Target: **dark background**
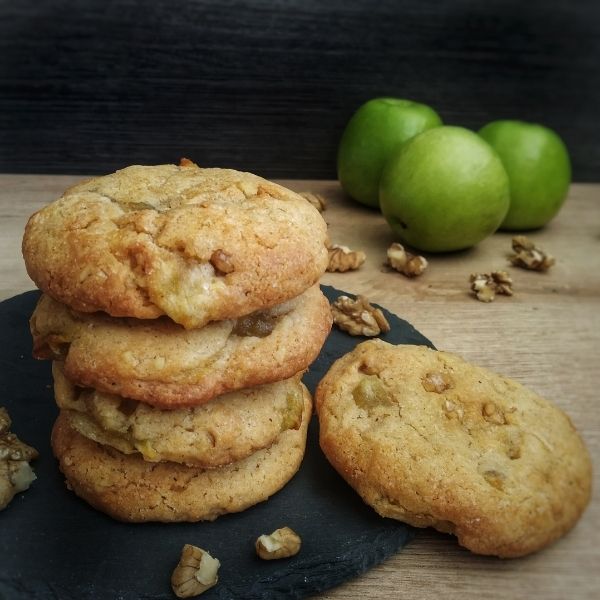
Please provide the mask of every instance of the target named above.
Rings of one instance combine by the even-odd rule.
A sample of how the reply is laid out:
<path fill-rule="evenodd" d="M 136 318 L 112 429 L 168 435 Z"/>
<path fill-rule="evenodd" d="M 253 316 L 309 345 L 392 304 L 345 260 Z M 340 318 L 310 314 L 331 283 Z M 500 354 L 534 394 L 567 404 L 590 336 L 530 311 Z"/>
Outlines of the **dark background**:
<path fill-rule="evenodd" d="M 205 166 L 224 166 L 253 171 L 268 177 L 335 178 L 335 149 L 346 121 L 362 102 L 377 95 L 404 97 L 428 103 L 440 113 L 445 122 L 476 128 L 495 118 L 516 118 L 540 122 L 556 129 L 568 145 L 574 164 L 575 181 L 600 181 L 600 1 L 594 0 L 473 1 L 259 0 L 113 0 L 0 0 L 0 171 L 31 173 L 102 173 L 134 163 L 176 162 L 183 155 Z"/>

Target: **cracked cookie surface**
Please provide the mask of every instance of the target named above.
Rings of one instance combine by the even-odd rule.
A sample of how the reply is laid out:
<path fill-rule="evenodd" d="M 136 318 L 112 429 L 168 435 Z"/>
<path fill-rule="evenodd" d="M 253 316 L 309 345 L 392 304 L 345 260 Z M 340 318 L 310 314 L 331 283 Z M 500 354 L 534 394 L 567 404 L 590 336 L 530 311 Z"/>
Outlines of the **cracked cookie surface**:
<path fill-rule="evenodd" d="M 163 408 L 199 405 L 227 392 L 288 378 L 308 367 L 318 354 L 331 328 L 330 304 L 316 285 L 296 298 L 260 313 L 236 320 L 213 322 L 200 329 L 185 329 L 165 317 L 150 321 L 111 317 L 102 313 L 89 314 L 76 312 L 44 295 L 38 303 L 30 322 L 34 345 L 34 356 L 64 361 L 65 375 L 76 384 L 134 399 Z"/>
<path fill-rule="evenodd" d="M 334 467 L 371 507 L 384 516 L 395 518 L 418 527 L 431 527 L 456 535 L 460 544 L 477 553 L 509 557 L 521 556 L 539 550 L 568 531 L 576 522 L 590 499 L 591 467 L 588 451 L 566 414 L 517 382 L 468 363 L 456 355 L 415 346 L 393 346 L 378 339 L 362 343 L 332 366 L 317 388 L 315 404 L 319 417 L 321 447 Z"/>
<path fill-rule="evenodd" d="M 23 241 L 23 253 L 28 273 L 38 287 L 58 301 L 82 312 L 104 311 L 111 315 L 150 319 L 165 315 L 187 328 L 200 327 L 211 321 L 234 318 L 281 303 L 296 296 L 316 282 L 327 267 L 326 225 L 318 211 L 296 193 L 252 174 L 224 169 L 203 169 L 191 163 L 181 165 L 131 166 L 112 174 L 80 183 L 67 190 L 61 198 L 34 214 L 27 224 Z"/>
<path fill-rule="evenodd" d="M 206 468 L 215 468 L 240 460 L 261 449 L 270 446 L 284 430 L 299 428 L 302 420 L 304 387 L 300 382 L 300 376 L 269 384 L 226 394 L 198 407 L 161 410 L 140 402 L 86 388 L 75 387 L 63 374 L 61 363 L 55 362 L 53 368 L 55 397 L 58 406 L 64 413 L 71 427 L 85 437 L 116 449 L 125 454 L 141 454 L 146 461 L 153 462 L 169 461 Z"/>
<path fill-rule="evenodd" d="M 73 430 L 62 412 L 55 423 L 52 434 L 52 448 L 68 483 L 75 493 L 97 509 L 119 520 L 131 522 L 160 521 L 164 522 L 213 520 L 223 514 L 241 511 L 267 499 L 285 485 L 298 470 L 305 450 L 307 429 L 311 412 L 311 397 L 305 392 L 302 425 L 297 430 L 291 429 L 282 433 L 270 447 L 257 451 L 245 459 L 217 469 L 204 469 L 170 462 L 154 463 L 145 461 L 138 455 L 126 455 L 88 439 Z"/>

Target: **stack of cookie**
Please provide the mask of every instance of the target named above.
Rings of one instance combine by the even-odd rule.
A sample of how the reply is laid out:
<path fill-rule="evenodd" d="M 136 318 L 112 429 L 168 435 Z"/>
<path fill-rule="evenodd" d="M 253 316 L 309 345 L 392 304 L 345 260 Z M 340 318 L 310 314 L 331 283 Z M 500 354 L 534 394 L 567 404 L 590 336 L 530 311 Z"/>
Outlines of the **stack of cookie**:
<path fill-rule="evenodd" d="M 128 521 L 198 521 L 245 509 L 277 492 L 298 470 L 304 451 L 312 402 L 299 377 L 318 354 L 331 326 L 330 308 L 317 283 L 327 265 L 326 226 L 318 211 L 299 195 L 254 175 L 221 169 L 202 169 L 184 159 L 180 165 L 134 166 L 77 185 L 29 219 L 23 242 L 23 252 L 29 275 L 44 293 L 31 319 L 35 357 L 54 359 L 55 398 L 61 410 L 52 434 L 53 449 L 69 486 L 89 503 L 116 518 Z"/>

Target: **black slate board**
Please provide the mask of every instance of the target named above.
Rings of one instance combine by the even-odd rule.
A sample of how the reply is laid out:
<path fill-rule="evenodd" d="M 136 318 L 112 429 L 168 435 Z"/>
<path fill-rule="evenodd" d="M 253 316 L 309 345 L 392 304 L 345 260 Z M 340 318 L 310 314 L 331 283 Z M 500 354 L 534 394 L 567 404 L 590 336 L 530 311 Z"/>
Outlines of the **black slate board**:
<path fill-rule="evenodd" d="M 28 319 L 40 294 L 29 292 L 0 303 L 0 328 L 4 342 L 0 348 L 0 404 L 6 406 L 13 420 L 13 432 L 40 451 L 40 458 L 33 463 L 38 478 L 27 492 L 18 495 L 0 515 L 0 600 L 12 600 L 18 598 L 92 600 L 105 599 L 152 600 L 173 598 L 169 580 L 185 542 L 205 548 L 221 560 L 220 583 L 201 598 L 259 600 L 305 597 L 332 587 L 363 572 L 400 550 L 414 534 L 411 528 L 393 520 L 381 518 L 354 493 L 326 461 L 318 446 L 318 425 L 315 417 L 310 426 L 306 456 L 299 472 L 286 487 L 269 500 L 242 513 L 224 516 L 211 523 L 183 524 L 123 524 L 96 511 L 67 490 L 49 446 L 49 434 L 57 412 L 52 395 L 50 362 L 32 360 Z M 258 535 L 288 525 L 299 533 L 303 541 L 302 552 L 289 560 L 263 562 L 255 556 L 253 542 Z M 364 339 L 352 337 L 334 328 L 320 355 L 304 378 L 311 392 L 333 361 Z M 384 310 L 392 328 L 382 339 L 397 344 L 432 344 L 409 324 Z M 322 289 L 331 300 L 341 292 L 325 285 Z"/>

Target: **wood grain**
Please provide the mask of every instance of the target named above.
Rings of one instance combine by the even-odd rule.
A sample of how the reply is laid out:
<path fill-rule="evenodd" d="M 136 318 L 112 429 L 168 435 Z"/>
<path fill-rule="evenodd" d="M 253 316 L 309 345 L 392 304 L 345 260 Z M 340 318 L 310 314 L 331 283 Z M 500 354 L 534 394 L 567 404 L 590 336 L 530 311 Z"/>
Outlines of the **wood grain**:
<path fill-rule="evenodd" d="M 489 0 L 481 3 L 470 0 L 353 0 L 183 0 L 179 2 L 130 0 L 38 0 L 31 2 L 0 0 L 0 172 L 47 173 L 102 173 L 133 163 L 150 164 L 177 161 L 182 154 L 205 166 L 230 166 L 272 177 L 335 178 L 335 151 L 343 128 L 354 110 L 367 99 L 382 95 L 405 97 L 431 104 L 449 124 L 478 128 L 492 119 L 515 118 L 540 122 L 558 130 L 572 152 L 575 181 L 600 180 L 600 121 L 596 118 L 600 99 L 600 4 L 595 0 Z"/>
<path fill-rule="evenodd" d="M 439 348 L 454 351 L 475 362 L 521 381 L 561 407 L 569 414 L 586 441 L 596 468 L 600 460 L 600 412 L 597 407 L 600 381 L 600 185 L 574 185 L 561 214 L 546 228 L 529 236 L 557 258 L 557 264 L 546 274 L 523 271 L 507 266 L 511 235 L 498 232 L 470 251 L 429 257 L 430 267 L 422 277 L 411 281 L 398 274 L 381 269 L 387 247 L 393 238 L 382 217 L 345 199 L 336 182 L 312 181 L 288 181 L 289 187 L 321 193 L 329 200 L 324 216 L 329 223 L 331 240 L 367 252 L 367 263 L 357 272 L 324 275 L 323 282 L 353 293 L 363 293 L 412 323 Z M 388 599 L 433 600 L 441 597 L 452 600 L 519 598 L 552 600 L 596 598 L 600 583 L 600 499 L 596 491 L 591 504 L 576 528 L 551 547 L 531 557 L 505 561 L 476 556 L 458 547 L 453 538 L 425 529 L 403 552 L 359 578 L 319 596 L 329 600 Z M 26 275 L 20 254 L 20 241 L 27 215 L 56 197 L 79 177 L 4 175 L 0 179 L 0 299 L 33 288 Z M 507 267 L 514 279 L 515 297 L 498 297 L 491 305 L 478 302 L 469 295 L 469 273 Z"/>

